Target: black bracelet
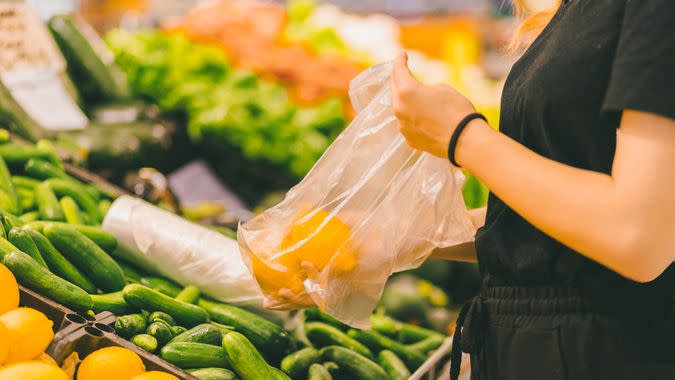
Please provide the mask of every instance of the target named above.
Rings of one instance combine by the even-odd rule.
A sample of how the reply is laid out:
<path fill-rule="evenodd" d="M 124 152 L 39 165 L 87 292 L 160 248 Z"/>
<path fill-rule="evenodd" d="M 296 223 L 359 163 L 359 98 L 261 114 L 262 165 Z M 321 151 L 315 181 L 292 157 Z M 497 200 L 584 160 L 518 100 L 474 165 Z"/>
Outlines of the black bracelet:
<path fill-rule="evenodd" d="M 448 159 L 450 160 L 451 164 L 457 167 L 462 167 L 455 161 L 455 152 L 458 141 L 461 134 L 468 124 L 475 119 L 481 119 L 487 121 L 486 117 L 478 112 L 470 114 L 460 121 L 453 133 L 448 147 Z"/>

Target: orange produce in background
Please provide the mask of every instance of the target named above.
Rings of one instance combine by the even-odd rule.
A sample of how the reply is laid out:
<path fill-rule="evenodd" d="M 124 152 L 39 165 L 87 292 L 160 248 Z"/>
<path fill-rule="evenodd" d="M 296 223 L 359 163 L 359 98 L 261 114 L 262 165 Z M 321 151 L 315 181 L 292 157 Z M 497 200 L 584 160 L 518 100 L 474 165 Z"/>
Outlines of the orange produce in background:
<path fill-rule="evenodd" d="M 0 265 L 0 288 L 2 291 L 0 294 L 0 315 L 8 311 L 18 308 L 19 304 L 19 290 L 17 282 L 13 274 L 8 268 L 1 264 Z"/>

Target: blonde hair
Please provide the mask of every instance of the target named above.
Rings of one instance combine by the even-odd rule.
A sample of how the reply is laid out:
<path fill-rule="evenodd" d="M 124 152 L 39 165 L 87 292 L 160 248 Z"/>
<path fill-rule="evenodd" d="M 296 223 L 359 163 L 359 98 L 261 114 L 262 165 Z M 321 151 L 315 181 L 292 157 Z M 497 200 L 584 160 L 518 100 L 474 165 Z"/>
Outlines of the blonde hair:
<path fill-rule="evenodd" d="M 541 11 L 535 12 L 528 8 L 525 0 L 513 0 L 517 16 L 524 20 L 517 29 L 511 42 L 510 50 L 518 50 L 526 48 L 531 44 L 547 25 L 562 4 L 562 0 L 556 0 L 555 4 L 552 8 Z"/>

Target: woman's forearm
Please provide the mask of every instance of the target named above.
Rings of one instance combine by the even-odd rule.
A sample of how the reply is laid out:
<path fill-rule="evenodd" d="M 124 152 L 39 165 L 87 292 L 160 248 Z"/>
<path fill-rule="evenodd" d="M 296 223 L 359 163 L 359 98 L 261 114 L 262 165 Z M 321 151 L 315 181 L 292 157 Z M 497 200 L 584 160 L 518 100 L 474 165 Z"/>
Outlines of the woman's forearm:
<path fill-rule="evenodd" d="M 632 182 L 618 177 L 571 167 L 540 156 L 504 135 L 493 130 L 481 120 L 476 120 L 463 132 L 455 153 L 458 162 L 471 171 L 510 207 L 539 229 L 573 249 L 621 274 L 634 280 L 645 281 L 653 279 L 672 261 L 675 250 L 675 241 L 666 235 L 675 232 L 675 224 L 668 224 L 666 228 L 658 223 L 672 221 L 672 217 L 662 214 L 675 211 L 672 206 L 659 204 L 658 199 L 669 196 L 661 189 L 645 189 L 657 193 L 650 195 L 654 200 L 637 193 L 641 190 L 630 184 L 641 179 L 638 173 L 633 173 Z M 614 167 L 625 171 L 646 170 L 635 163 L 625 163 L 618 156 Z M 638 142 L 627 145 L 634 147 Z M 654 162 L 648 158 L 644 162 Z"/>

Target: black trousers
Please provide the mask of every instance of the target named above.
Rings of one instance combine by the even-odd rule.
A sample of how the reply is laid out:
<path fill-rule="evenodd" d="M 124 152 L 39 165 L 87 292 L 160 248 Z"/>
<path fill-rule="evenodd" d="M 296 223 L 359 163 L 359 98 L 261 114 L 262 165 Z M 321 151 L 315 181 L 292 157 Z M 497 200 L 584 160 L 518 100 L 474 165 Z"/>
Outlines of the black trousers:
<path fill-rule="evenodd" d="M 626 314 L 619 312 L 599 312 L 592 302 L 580 296 L 574 290 L 566 288 L 504 288 L 487 288 L 466 305 L 460 314 L 453 344 L 451 379 L 457 379 L 462 351 L 471 355 L 472 380 L 520 380 L 675 379 L 675 313 L 664 313 L 652 315 L 647 310 L 640 316 L 640 311 L 626 310 Z"/>

